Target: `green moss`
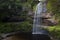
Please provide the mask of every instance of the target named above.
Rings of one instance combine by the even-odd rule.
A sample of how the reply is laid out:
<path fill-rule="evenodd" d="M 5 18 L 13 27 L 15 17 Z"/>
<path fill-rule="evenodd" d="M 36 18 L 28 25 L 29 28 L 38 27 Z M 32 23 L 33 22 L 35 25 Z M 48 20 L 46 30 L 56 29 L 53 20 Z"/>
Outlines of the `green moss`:
<path fill-rule="evenodd" d="M 58 40 L 60 37 L 60 26 L 56 25 L 58 26 L 51 26 L 46 29 L 48 30 L 50 34 L 53 38 Z"/>

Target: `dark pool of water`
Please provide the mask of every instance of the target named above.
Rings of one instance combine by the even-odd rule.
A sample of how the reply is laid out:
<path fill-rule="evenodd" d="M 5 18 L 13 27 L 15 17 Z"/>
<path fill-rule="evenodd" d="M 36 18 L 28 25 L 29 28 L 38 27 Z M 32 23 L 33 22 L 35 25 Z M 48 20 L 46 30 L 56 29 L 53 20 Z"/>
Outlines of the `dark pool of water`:
<path fill-rule="evenodd" d="M 50 40 L 50 37 L 48 35 L 42 34 L 32 34 L 32 32 L 25 32 L 27 33 L 23 32 L 21 33 L 17 33 L 9 37 L 7 37 L 4 39 L 2 40 Z"/>

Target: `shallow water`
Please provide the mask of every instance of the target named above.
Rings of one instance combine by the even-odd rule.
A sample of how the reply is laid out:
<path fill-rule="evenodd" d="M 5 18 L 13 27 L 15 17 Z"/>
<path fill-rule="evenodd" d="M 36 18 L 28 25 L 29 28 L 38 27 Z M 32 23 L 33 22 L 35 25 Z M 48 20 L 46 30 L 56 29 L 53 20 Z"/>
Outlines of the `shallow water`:
<path fill-rule="evenodd" d="M 10 36 L 12 37 L 8 37 L 2 40 L 27 40 L 27 38 L 16 36 Z"/>

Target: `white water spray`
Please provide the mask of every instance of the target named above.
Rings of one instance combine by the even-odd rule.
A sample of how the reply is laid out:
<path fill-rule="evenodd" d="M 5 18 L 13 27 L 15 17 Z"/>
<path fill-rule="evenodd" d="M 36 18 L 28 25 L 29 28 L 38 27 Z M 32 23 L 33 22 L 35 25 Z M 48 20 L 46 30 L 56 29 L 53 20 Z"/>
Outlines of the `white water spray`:
<path fill-rule="evenodd" d="M 36 10 L 34 15 L 33 26 L 33 30 L 32 34 L 41 34 L 40 31 L 42 27 L 42 18 L 41 20 L 42 13 L 45 13 L 46 11 L 46 3 L 45 3 L 41 1 L 41 3 L 40 1 L 36 7 Z"/>

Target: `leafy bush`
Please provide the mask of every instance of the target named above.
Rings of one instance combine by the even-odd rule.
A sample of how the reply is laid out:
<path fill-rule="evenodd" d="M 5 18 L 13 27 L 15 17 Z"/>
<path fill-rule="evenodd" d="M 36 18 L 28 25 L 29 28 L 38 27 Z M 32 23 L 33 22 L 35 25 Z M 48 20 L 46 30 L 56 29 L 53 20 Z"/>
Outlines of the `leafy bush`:
<path fill-rule="evenodd" d="M 8 23 L 0 24 L 0 33 L 7 33 L 17 31 L 25 31 L 26 32 L 31 31 L 32 26 L 33 25 L 28 22 L 22 22 L 20 23 Z"/>
<path fill-rule="evenodd" d="M 53 39 L 53 40 L 58 39 L 56 40 L 60 40 L 60 26 L 56 25 L 58 26 L 49 27 L 48 26 L 47 31 L 48 29 L 50 34 Z"/>

